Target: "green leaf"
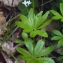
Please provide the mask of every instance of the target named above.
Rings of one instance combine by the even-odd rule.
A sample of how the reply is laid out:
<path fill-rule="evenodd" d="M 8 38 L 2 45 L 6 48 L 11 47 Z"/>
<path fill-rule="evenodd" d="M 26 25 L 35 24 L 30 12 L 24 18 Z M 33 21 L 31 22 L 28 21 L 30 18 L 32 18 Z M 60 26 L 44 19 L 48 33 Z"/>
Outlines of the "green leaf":
<path fill-rule="evenodd" d="M 57 47 L 59 47 L 63 46 L 63 39 L 62 39 L 58 41 Z"/>
<path fill-rule="evenodd" d="M 37 20 L 36 28 L 40 26 L 47 18 L 49 14 L 49 11 L 47 11 L 39 20 L 38 22 Z"/>
<path fill-rule="evenodd" d="M 27 56 L 19 55 L 18 58 L 20 58 L 22 60 L 27 60 L 31 59 L 31 56 Z"/>
<path fill-rule="evenodd" d="M 33 43 L 31 42 L 34 42 L 30 39 L 29 38 L 26 42 L 25 40 L 25 44 L 28 49 L 29 50 L 32 55 L 33 53 Z"/>
<path fill-rule="evenodd" d="M 57 30 L 53 30 L 53 33 L 59 36 L 63 37 L 62 33 L 61 32 Z"/>
<path fill-rule="evenodd" d="M 25 40 L 29 39 L 28 38 L 28 34 L 24 32 L 22 32 L 22 38 Z"/>
<path fill-rule="evenodd" d="M 40 29 L 45 27 L 51 23 L 52 19 L 51 19 L 47 21 L 38 28 L 39 29 Z"/>
<path fill-rule="evenodd" d="M 37 35 L 45 37 L 48 37 L 48 34 L 43 30 L 37 30 L 36 33 L 37 31 Z"/>
<path fill-rule="evenodd" d="M 41 11 L 35 16 L 39 18 L 42 16 L 43 12 L 44 11 Z"/>
<path fill-rule="evenodd" d="M 18 21 L 16 21 L 15 24 L 19 27 L 24 28 L 24 26 L 22 26 L 22 22 Z"/>
<path fill-rule="evenodd" d="M 24 22 L 28 23 L 28 19 L 25 15 L 21 14 L 20 15 L 20 19 Z"/>
<path fill-rule="evenodd" d="M 27 24 L 29 23 L 24 22 L 20 22 L 16 21 L 15 23 L 18 27 L 23 28 L 27 30 L 27 32 L 31 32 L 32 30 L 32 28 Z"/>
<path fill-rule="evenodd" d="M 25 27 L 26 28 L 27 25 L 29 27 L 27 28 L 32 28 L 31 23 L 27 17 L 21 14 L 20 13 L 20 17 L 22 21 L 24 24 L 23 24 Z M 24 25 L 25 23 L 26 25 L 26 26 Z"/>
<path fill-rule="evenodd" d="M 60 3 L 60 10 L 63 17 L 63 3 Z"/>
<path fill-rule="evenodd" d="M 57 11 L 53 10 L 51 10 L 51 12 L 54 16 L 51 18 L 57 20 L 62 18 L 62 17 Z"/>
<path fill-rule="evenodd" d="M 29 24 L 30 25 L 32 26 L 30 27 L 34 27 L 34 13 L 32 8 L 31 8 L 28 14 Z"/>
<path fill-rule="evenodd" d="M 42 63 L 55 63 L 53 59 L 49 58 L 42 58 Z"/>
<path fill-rule="evenodd" d="M 29 33 L 32 32 L 33 29 L 29 28 L 24 28 L 23 32 Z"/>
<path fill-rule="evenodd" d="M 52 40 L 59 40 L 63 37 L 59 36 L 55 36 L 50 39 Z"/>
<path fill-rule="evenodd" d="M 29 62 L 26 63 L 42 63 L 41 57 L 40 59 L 36 58 L 33 59 L 27 61 Z"/>
<path fill-rule="evenodd" d="M 35 28 L 37 28 L 37 25 L 40 20 L 42 16 L 43 11 L 40 12 L 36 15 L 34 19 L 35 23 Z"/>
<path fill-rule="evenodd" d="M 32 38 L 36 36 L 37 35 L 36 31 L 32 31 L 30 34 L 30 35 Z"/>
<path fill-rule="evenodd" d="M 25 63 L 34 63 L 33 59 L 29 60 Z"/>
<path fill-rule="evenodd" d="M 30 34 L 31 37 L 35 37 L 37 35 L 45 37 L 48 37 L 48 35 L 45 31 L 41 30 L 34 30 L 36 31 L 32 31 Z"/>
<path fill-rule="evenodd" d="M 28 61 L 27 63 L 55 63 L 53 59 L 49 58 L 39 58 L 35 59 L 33 61 L 33 59 Z"/>
<path fill-rule="evenodd" d="M 15 38 L 15 43 L 24 44 L 22 40 L 16 39 Z"/>
<path fill-rule="evenodd" d="M 61 22 L 63 22 L 63 18 L 62 16 Z"/>
<path fill-rule="evenodd" d="M 53 16 L 52 19 L 57 20 L 61 19 L 63 17 L 59 16 Z"/>
<path fill-rule="evenodd" d="M 37 57 L 45 56 L 45 55 L 49 54 L 53 51 L 54 47 L 52 46 L 50 46 L 46 48 L 45 49 L 38 53 Z"/>
<path fill-rule="evenodd" d="M 44 45 L 44 42 L 41 40 L 39 40 L 36 45 L 34 51 L 34 55 L 40 54 L 39 53 L 42 49 Z"/>
<path fill-rule="evenodd" d="M 62 59 L 63 61 L 63 56 L 59 56 L 57 59 L 61 61 Z"/>
<path fill-rule="evenodd" d="M 25 56 L 31 56 L 29 52 L 24 49 L 20 47 L 17 47 L 16 50 L 21 54 Z"/>
<path fill-rule="evenodd" d="M 26 15 L 27 13 L 27 8 L 25 7 L 26 6 L 21 3 L 23 2 L 19 2 L 18 7 L 18 8 L 21 12 L 22 14 Z"/>

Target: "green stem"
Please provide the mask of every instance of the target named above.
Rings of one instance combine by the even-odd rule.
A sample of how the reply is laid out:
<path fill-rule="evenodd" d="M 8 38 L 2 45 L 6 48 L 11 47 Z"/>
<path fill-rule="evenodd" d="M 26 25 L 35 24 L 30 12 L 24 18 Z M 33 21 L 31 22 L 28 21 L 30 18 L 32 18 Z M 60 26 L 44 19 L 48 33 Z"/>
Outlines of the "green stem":
<path fill-rule="evenodd" d="M 41 10 L 43 10 L 43 5 L 41 6 Z M 42 5 L 43 3 L 43 1 L 44 0 L 42 0 Z"/>
<path fill-rule="evenodd" d="M 27 11 L 28 14 L 28 7 L 26 7 Z"/>
<path fill-rule="evenodd" d="M 33 12 L 34 14 L 34 0 L 32 0 Z"/>

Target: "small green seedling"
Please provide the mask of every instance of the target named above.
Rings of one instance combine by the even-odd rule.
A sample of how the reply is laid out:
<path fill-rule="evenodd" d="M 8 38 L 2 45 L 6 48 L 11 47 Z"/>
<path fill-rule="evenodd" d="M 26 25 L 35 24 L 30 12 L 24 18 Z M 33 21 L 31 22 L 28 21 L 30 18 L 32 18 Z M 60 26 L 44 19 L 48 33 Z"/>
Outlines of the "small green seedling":
<path fill-rule="evenodd" d="M 44 49 L 43 50 L 44 42 L 41 40 L 39 40 L 36 45 L 35 47 L 32 42 L 32 41 L 29 40 L 25 42 L 25 44 L 28 50 L 26 50 L 20 47 L 16 47 L 18 48 L 16 50 L 22 55 L 17 56 L 22 60 L 25 60 L 26 62 L 27 63 L 55 63 L 53 59 L 47 57 L 45 56 L 49 54 L 53 51 L 54 47 L 52 46 L 50 46 Z"/>
<path fill-rule="evenodd" d="M 53 33 L 57 36 L 52 37 L 51 40 L 58 40 L 58 44 L 57 45 L 58 47 L 63 46 L 63 35 L 60 31 L 56 30 L 53 30 Z"/>
<path fill-rule="evenodd" d="M 23 21 L 16 21 L 16 25 L 24 30 L 23 31 L 23 32 L 30 33 L 31 38 L 32 37 L 36 37 L 34 36 L 39 35 L 44 37 L 48 37 L 48 35 L 44 30 L 40 30 L 42 29 L 48 25 L 48 23 L 49 25 L 52 20 L 51 19 L 45 22 L 45 21 L 47 18 L 49 14 L 49 11 L 48 11 L 43 15 L 42 16 L 43 11 L 39 12 L 36 16 L 34 13 L 33 9 L 31 8 L 29 12 L 27 17 L 22 14 L 20 14 L 20 19 Z"/>
<path fill-rule="evenodd" d="M 61 19 L 61 22 L 63 22 L 63 3 L 60 3 L 60 10 L 61 14 L 54 10 L 51 10 L 51 12 L 54 16 L 53 15 L 52 19 L 57 20 Z"/>

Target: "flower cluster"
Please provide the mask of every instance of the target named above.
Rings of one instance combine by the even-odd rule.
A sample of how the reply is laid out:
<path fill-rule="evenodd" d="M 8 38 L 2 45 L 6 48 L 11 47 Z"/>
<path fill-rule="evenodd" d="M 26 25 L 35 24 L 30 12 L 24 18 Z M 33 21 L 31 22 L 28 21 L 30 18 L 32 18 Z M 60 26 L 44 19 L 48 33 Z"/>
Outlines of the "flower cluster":
<path fill-rule="evenodd" d="M 25 1 L 21 3 L 24 4 L 26 7 L 30 5 L 31 4 L 30 0 L 29 1 L 23 0 Z"/>

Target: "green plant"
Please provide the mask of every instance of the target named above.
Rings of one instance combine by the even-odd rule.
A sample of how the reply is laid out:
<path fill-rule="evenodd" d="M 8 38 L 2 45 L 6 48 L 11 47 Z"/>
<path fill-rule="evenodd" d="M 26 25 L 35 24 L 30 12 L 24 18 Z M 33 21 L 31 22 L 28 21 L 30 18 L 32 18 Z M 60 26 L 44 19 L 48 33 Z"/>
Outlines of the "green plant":
<path fill-rule="evenodd" d="M 63 56 L 59 56 L 57 59 L 57 60 L 62 61 L 62 63 L 63 63 L 63 57 Z"/>
<path fill-rule="evenodd" d="M 55 10 L 58 10 L 59 8 L 59 6 L 62 1 L 63 0 L 56 0 L 52 2 L 51 3 L 52 7 L 51 8 Z"/>
<path fill-rule="evenodd" d="M 34 13 L 32 7 L 29 12 L 27 17 L 22 14 L 20 14 L 20 19 L 23 21 L 16 21 L 16 25 L 21 28 L 23 28 L 23 32 L 30 33 L 31 38 L 32 37 L 36 37 L 34 36 L 39 35 L 44 37 L 48 37 L 48 35 L 44 30 L 40 30 L 42 29 L 48 25 L 48 23 L 49 25 L 52 20 L 51 19 L 47 21 L 45 21 L 47 18 L 49 14 L 49 11 L 48 11 L 43 15 L 42 16 L 43 12 L 44 11 L 39 12 L 36 16 Z"/>
<path fill-rule="evenodd" d="M 56 30 L 53 30 L 53 33 L 57 36 L 52 37 L 51 40 L 58 40 L 58 44 L 57 45 L 58 47 L 63 46 L 63 35 L 60 31 Z"/>
<path fill-rule="evenodd" d="M 61 19 L 61 22 L 63 22 L 63 3 L 60 3 L 60 10 L 61 14 L 54 10 L 51 10 L 51 12 L 54 16 L 53 15 L 52 19 L 57 20 Z"/>
<path fill-rule="evenodd" d="M 21 11 L 22 14 L 27 15 L 29 9 L 30 10 L 30 8 L 33 8 L 34 10 L 37 12 L 37 10 L 34 9 L 38 6 L 38 0 L 22 0 L 22 2 L 21 2 L 18 4 L 18 8 Z M 27 3 L 27 1 L 31 2 L 30 6 L 29 4 L 26 4 L 26 5 L 22 3 L 23 1 L 26 1 L 26 3 Z M 26 6 L 27 5 L 27 6 Z"/>
<path fill-rule="evenodd" d="M 43 49 L 44 43 L 42 40 L 40 40 L 37 42 L 36 46 L 35 46 L 32 44 L 32 41 L 29 40 L 28 41 L 25 41 L 25 44 L 28 50 L 28 51 L 20 47 L 17 47 L 17 50 L 20 54 L 23 54 L 18 56 L 21 60 L 25 60 L 26 61 L 26 63 L 56 63 L 51 58 L 46 57 L 46 55 L 47 55 L 53 51 L 54 48 L 53 46 L 47 47 L 47 48 Z M 43 49 L 43 50 L 42 49 Z"/>

